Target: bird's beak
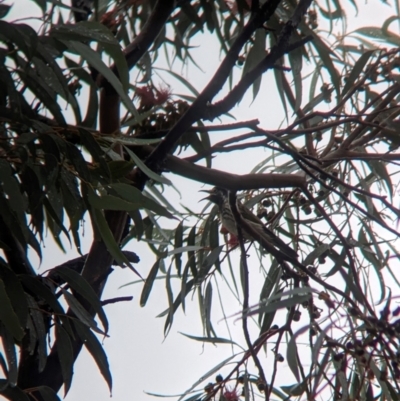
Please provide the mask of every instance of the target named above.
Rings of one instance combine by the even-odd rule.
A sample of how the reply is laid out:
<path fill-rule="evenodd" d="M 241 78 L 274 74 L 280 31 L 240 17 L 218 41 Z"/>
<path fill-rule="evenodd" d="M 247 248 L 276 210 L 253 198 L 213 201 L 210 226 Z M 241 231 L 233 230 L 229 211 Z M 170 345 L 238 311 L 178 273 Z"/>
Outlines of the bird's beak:
<path fill-rule="evenodd" d="M 212 190 L 201 190 L 198 192 L 203 192 L 208 194 L 208 196 L 204 198 L 200 199 L 200 201 L 207 200 L 209 200 L 212 193 Z"/>

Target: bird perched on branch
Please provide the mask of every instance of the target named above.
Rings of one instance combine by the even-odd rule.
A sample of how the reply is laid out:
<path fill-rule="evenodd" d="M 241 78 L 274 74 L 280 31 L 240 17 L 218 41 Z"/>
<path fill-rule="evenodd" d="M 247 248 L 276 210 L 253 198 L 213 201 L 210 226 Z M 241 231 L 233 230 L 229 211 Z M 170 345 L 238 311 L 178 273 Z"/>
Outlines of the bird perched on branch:
<path fill-rule="evenodd" d="M 264 225 L 262 221 L 238 200 L 236 202 L 237 209 L 240 215 L 243 220 L 241 229 L 244 239 L 259 242 L 268 252 L 276 254 L 273 256 L 277 256 L 281 253 L 281 257 L 288 260 L 293 259 L 297 259 L 297 253 L 289 246 Z M 213 189 L 201 191 L 210 194 L 205 198 L 218 205 L 222 225 L 232 234 L 236 236 L 238 235 L 235 218 L 230 206 L 229 197 L 229 193 L 225 188 L 215 187 Z M 275 248 L 279 252 L 271 252 L 271 247 Z"/>

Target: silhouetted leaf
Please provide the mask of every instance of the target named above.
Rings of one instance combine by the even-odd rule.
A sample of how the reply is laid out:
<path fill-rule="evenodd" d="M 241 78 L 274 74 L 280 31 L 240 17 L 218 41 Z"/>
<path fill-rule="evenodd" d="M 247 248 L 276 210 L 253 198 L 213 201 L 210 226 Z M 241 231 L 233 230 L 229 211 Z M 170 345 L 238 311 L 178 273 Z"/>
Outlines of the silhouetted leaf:
<path fill-rule="evenodd" d="M 7 380 L 11 387 L 15 387 L 17 385 L 18 373 L 18 363 L 14 339 L 15 335 L 7 330 L 7 326 L 4 325 L 8 322 L 1 321 L 0 324 L 0 335 L 4 352 L 7 362 Z M 0 289 L 0 301 L 3 306 L 3 298 L 1 295 L 1 286 Z M 4 285 L 1 281 L 0 285 Z M 2 312 L 0 316 L 4 314 Z"/>
<path fill-rule="evenodd" d="M 145 281 L 142 291 L 140 299 L 140 306 L 143 307 L 146 305 L 148 297 L 149 297 L 155 279 L 156 279 L 159 268 L 160 263 L 160 259 L 157 259 L 153 266 L 152 267 Z"/>
<path fill-rule="evenodd" d="M 344 86 L 341 95 L 342 98 L 346 94 L 355 83 L 360 76 L 365 66 L 371 57 L 374 53 L 373 49 L 372 51 L 367 51 L 359 57 L 359 58 L 352 68 L 350 73 L 346 80 L 346 82 Z"/>
<path fill-rule="evenodd" d="M 225 344 L 238 345 L 238 344 L 231 340 L 222 338 L 214 337 L 201 337 L 195 336 L 180 332 L 180 334 L 181 334 L 185 336 L 196 341 L 208 343 L 219 344 Z"/>
<path fill-rule="evenodd" d="M 80 274 L 76 272 L 71 269 L 63 267 L 59 267 L 52 270 L 57 274 L 65 280 L 70 286 L 74 290 L 82 296 L 82 298 L 89 302 L 95 311 L 98 315 L 106 333 L 108 332 L 108 323 L 107 318 L 102 307 L 101 302 L 91 286 Z"/>
<path fill-rule="evenodd" d="M 64 43 L 68 46 L 70 50 L 77 53 L 93 67 L 106 78 L 109 83 L 110 83 L 121 98 L 126 108 L 136 117 L 138 117 L 138 113 L 132 102 L 127 95 L 125 90 L 123 86 L 118 78 L 110 68 L 104 63 L 99 54 L 92 49 L 88 45 L 75 41 L 71 41 L 69 37 L 68 40 L 64 40 Z"/>
<path fill-rule="evenodd" d="M 55 327 L 56 343 L 61 369 L 63 379 L 64 389 L 64 397 L 68 392 L 71 384 L 73 372 L 73 366 L 74 362 L 72 344 L 69 336 L 62 326 L 56 322 Z"/>
<path fill-rule="evenodd" d="M 140 158 L 135 155 L 128 147 L 124 147 L 126 151 L 129 155 L 133 161 L 138 167 L 141 170 L 151 179 L 155 180 L 154 181 L 169 185 L 172 185 L 171 181 L 164 177 L 150 170 L 140 159 Z"/>
<path fill-rule="evenodd" d="M 17 276 L 8 268 L 4 264 L 0 262 L 0 277 L 4 284 L 5 290 L 12 307 L 19 320 L 19 325 L 23 328 L 25 328 L 28 315 L 28 307 L 24 291 L 22 286 Z"/>
<path fill-rule="evenodd" d="M 112 379 L 107 357 L 101 344 L 93 333 L 84 325 L 77 321 L 75 321 L 74 324 L 79 336 L 94 359 L 103 377 L 107 383 L 111 392 L 112 389 Z"/>
<path fill-rule="evenodd" d="M 183 221 L 181 221 L 178 225 L 175 231 L 174 240 L 174 248 L 177 249 L 181 248 L 183 243 Z M 181 267 L 182 263 L 181 258 L 181 253 L 177 253 L 174 258 L 175 262 L 175 266 L 178 274 L 180 277 L 181 271 Z"/>
<path fill-rule="evenodd" d="M 49 387 L 45 386 L 40 386 L 36 389 L 41 393 L 39 394 L 43 397 L 44 401 L 61 401 L 57 394 L 54 390 Z"/>
<path fill-rule="evenodd" d="M 17 315 L 13 308 L 6 290 L 4 281 L 0 278 L 0 306 L 1 304 L 0 313 L 0 320 L 3 324 L 6 329 L 7 333 L 9 332 L 16 340 L 21 340 L 24 335 L 24 331 L 21 325 Z"/>
<path fill-rule="evenodd" d="M 30 336 L 30 345 L 32 354 L 37 349 L 38 358 L 39 362 L 38 367 L 39 372 L 43 371 L 46 365 L 47 359 L 47 332 L 46 327 L 44 321 L 44 317 L 40 310 L 39 306 L 33 297 L 27 294 L 27 301 L 30 309 L 31 325 L 29 334 Z M 35 347 L 37 342 L 37 348 Z"/>
<path fill-rule="evenodd" d="M 242 77 L 249 73 L 265 58 L 266 54 L 265 46 L 266 36 L 266 30 L 262 28 L 256 30 L 255 37 L 253 45 L 247 55 L 245 63 L 243 68 Z M 253 100 L 255 99 L 259 91 L 261 84 L 262 76 L 258 76 L 253 85 Z"/>

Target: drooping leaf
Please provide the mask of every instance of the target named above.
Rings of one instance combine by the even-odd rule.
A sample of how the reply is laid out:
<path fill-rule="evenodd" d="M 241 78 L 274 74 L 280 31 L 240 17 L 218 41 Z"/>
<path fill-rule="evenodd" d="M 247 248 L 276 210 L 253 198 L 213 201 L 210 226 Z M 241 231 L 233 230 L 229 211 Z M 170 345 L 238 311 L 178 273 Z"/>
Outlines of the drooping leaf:
<path fill-rule="evenodd" d="M 374 51 L 370 50 L 361 55 L 352 68 L 350 73 L 346 80 L 346 82 L 344 86 L 341 95 L 342 98 L 346 94 L 355 83 L 360 76 L 365 66 L 371 57 L 374 53 Z"/>
<path fill-rule="evenodd" d="M 295 88 L 295 101 L 294 110 L 297 111 L 302 104 L 303 82 L 301 74 L 302 68 L 303 53 L 301 48 L 297 48 L 289 53 L 289 61 L 291 66 L 293 77 L 294 84 Z M 297 34 L 296 37 L 297 39 Z"/>
<path fill-rule="evenodd" d="M 106 333 L 98 328 L 97 323 L 93 317 L 85 308 L 78 299 L 71 294 L 67 290 L 62 289 L 63 294 L 66 301 L 68 305 L 77 317 L 81 322 L 89 327 L 94 331 L 102 335 L 106 335 Z"/>
<path fill-rule="evenodd" d="M 242 76 L 244 76 L 249 73 L 265 58 L 266 54 L 265 44 L 266 38 L 266 30 L 262 28 L 256 30 L 255 37 L 253 45 L 248 53 L 243 69 Z M 253 100 L 255 99 L 259 91 L 261 84 L 262 76 L 258 76 L 253 85 Z"/>
<path fill-rule="evenodd" d="M 160 259 L 157 259 L 153 266 L 152 267 L 145 281 L 141 295 L 140 300 L 140 307 L 144 307 L 146 304 L 154 283 L 155 278 L 156 279 L 160 264 Z"/>
<path fill-rule="evenodd" d="M 7 363 L 7 376 L 8 382 L 12 388 L 17 385 L 18 375 L 18 362 L 15 345 L 14 338 L 15 337 L 7 328 L 3 322 L 0 322 L 0 335 L 2 342 L 2 344 Z"/>
<path fill-rule="evenodd" d="M 57 274 L 65 280 L 70 286 L 74 290 L 85 300 L 89 302 L 99 316 L 104 328 L 104 330 L 107 334 L 108 330 L 108 321 L 101 304 L 100 300 L 89 283 L 82 277 L 82 275 L 76 272 L 71 269 L 63 267 L 58 267 L 52 271 Z"/>
<path fill-rule="evenodd" d="M 30 319 L 32 324 L 29 328 L 30 342 L 31 352 L 33 353 L 36 348 L 39 362 L 38 367 L 39 372 L 43 371 L 46 365 L 47 359 L 47 335 L 48 333 L 44 321 L 44 317 L 40 310 L 39 306 L 33 297 L 27 294 L 27 299 L 30 310 Z"/>
<path fill-rule="evenodd" d="M 215 337 L 201 337 L 195 336 L 180 332 L 180 334 L 184 335 L 184 336 L 196 341 L 208 343 L 217 344 L 223 344 L 238 345 L 238 344 L 231 340 L 223 338 Z"/>
<path fill-rule="evenodd" d="M 61 369 L 63 379 L 64 389 L 64 394 L 65 396 L 68 392 L 71 384 L 73 372 L 73 366 L 74 362 L 72 344 L 69 336 L 62 326 L 56 322 L 55 327 L 56 343 Z"/>
<path fill-rule="evenodd" d="M 8 333 L 17 340 L 21 340 L 24 335 L 24 331 L 22 326 L 16 313 L 15 312 L 9 297 L 7 293 L 4 281 L 0 278 L 0 306 L 1 304 L 0 313 L 0 320 L 4 326 L 7 333 Z"/>
<path fill-rule="evenodd" d="M 38 389 L 36 390 L 40 392 L 41 397 L 43 397 L 44 401 L 61 401 L 57 394 L 54 390 L 47 386 L 40 386 L 36 388 Z"/>
<path fill-rule="evenodd" d="M 27 302 L 23 288 L 18 278 L 7 266 L 0 262 L 0 277 L 4 284 L 5 290 L 10 301 L 12 308 L 17 316 L 21 327 L 25 328 L 27 320 L 28 314 L 28 307 Z"/>
<path fill-rule="evenodd" d="M 106 78 L 109 83 L 110 83 L 121 98 L 126 108 L 136 117 L 138 117 L 138 113 L 133 103 L 127 95 L 124 88 L 120 81 L 111 69 L 104 63 L 99 54 L 87 45 L 76 41 L 72 41 L 68 38 L 70 40 L 64 40 L 64 43 L 73 51 L 77 53 L 84 59 L 93 67 Z"/>
<path fill-rule="evenodd" d="M 112 378 L 108 361 L 107 357 L 101 344 L 93 333 L 84 325 L 78 321 L 75 321 L 74 324 L 79 336 L 94 359 L 103 377 L 107 383 L 110 390 L 112 390 Z"/>
<path fill-rule="evenodd" d="M 178 225 L 175 231 L 174 240 L 174 248 L 177 249 L 181 248 L 183 244 L 183 221 L 181 221 Z M 181 268 L 182 262 L 181 257 L 181 253 L 177 253 L 174 258 L 175 262 L 175 266 L 178 274 L 180 277 L 181 272 Z"/>
<path fill-rule="evenodd" d="M 141 161 L 139 157 L 135 155 L 133 151 L 131 151 L 128 147 L 124 146 L 125 149 L 133 161 L 138 167 L 144 173 L 150 178 L 157 182 L 164 183 L 162 184 L 172 185 L 171 181 L 164 177 L 152 171 Z"/>

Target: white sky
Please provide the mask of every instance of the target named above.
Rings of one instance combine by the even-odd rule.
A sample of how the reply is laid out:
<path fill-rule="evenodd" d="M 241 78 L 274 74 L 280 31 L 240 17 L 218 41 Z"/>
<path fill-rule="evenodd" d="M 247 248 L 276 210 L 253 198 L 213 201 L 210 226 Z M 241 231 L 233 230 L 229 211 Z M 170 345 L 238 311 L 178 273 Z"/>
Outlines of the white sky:
<path fill-rule="evenodd" d="M 108 356 L 113 378 L 112 401 L 143 400 L 155 399 L 145 394 L 144 391 L 168 395 L 181 393 L 206 372 L 231 354 L 231 348 L 227 346 L 216 346 L 195 342 L 182 336 L 178 332 L 201 336 L 202 330 L 197 303 L 197 295 L 191 303 L 188 297 L 186 317 L 181 310 L 176 313 L 174 323 L 168 337 L 164 340 L 163 334 L 164 318 L 158 319 L 154 318 L 168 306 L 164 280 L 156 284 L 145 308 L 140 308 L 139 303 L 141 285 L 129 286 L 119 290 L 120 286 L 137 278 L 128 270 L 117 269 L 109 278 L 103 298 L 133 295 L 134 301 L 110 305 L 105 307 L 110 324 L 110 337 L 103 342 Z M 259 96 L 253 104 L 251 100 L 251 89 L 233 113 L 238 121 L 259 118 L 263 127 L 272 129 L 278 127 L 283 117 L 280 101 L 273 82 L 273 73 L 263 80 Z M 105 401 L 110 397 L 107 387 L 93 360 L 86 352 L 82 352 L 75 366 L 74 381 L 65 401 L 76 401 L 86 399 Z M 391 9 L 391 1 L 386 5 L 377 1 L 373 1 L 366 5 L 359 1 L 359 13 L 357 19 L 354 7 L 349 7 L 347 14 L 349 26 L 380 26 L 382 21 L 394 13 Z M 198 90 L 202 89 L 214 72 L 219 63 L 218 50 L 208 42 L 206 50 L 202 46 L 194 54 L 204 73 L 191 66 L 189 71 L 190 81 Z M 238 153 L 219 156 L 213 166 L 226 171 L 242 173 L 248 172 L 260 161 L 269 155 L 264 151 L 253 150 L 237 161 Z M 200 184 L 173 176 L 168 175 L 180 189 L 184 197 L 181 201 L 174 191 L 168 191 L 168 198 L 188 205 L 195 210 L 200 210 L 204 205 L 198 203 L 202 196 L 199 192 Z M 136 269 L 145 277 L 155 260 L 146 244 L 132 241 L 126 249 L 134 251 L 142 258 Z M 39 270 L 41 272 L 76 256 L 73 251 L 65 255 L 61 253 L 52 245 L 46 245 L 44 260 Z M 29 15 L 37 6 L 30 0 L 15 0 L 13 9 L 9 16 L 10 20 Z M 223 337 L 227 337 L 221 314 L 214 313 L 213 320 L 217 332 Z M 242 339 L 241 322 L 229 322 L 235 340 Z M 87 229 L 83 241 L 85 253 L 91 242 L 90 230 Z M 240 311 L 240 304 L 231 301 L 229 313 Z M 269 361 L 260 353 L 261 362 L 266 366 L 270 366 L 273 356 L 269 353 Z M 176 92 L 182 91 L 177 82 L 171 82 L 172 90 Z M 258 260 L 254 258 L 251 268 L 258 269 Z M 218 141 L 226 134 L 212 133 Z M 197 44 L 204 44 L 204 38 L 198 37 Z M 252 289 L 258 298 L 259 289 Z M 214 380 L 215 375 L 211 375 L 210 380 Z M 390 27 L 396 29 L 395 24 Z M 217 302 L 216 295 L 213 302 Z"/>

